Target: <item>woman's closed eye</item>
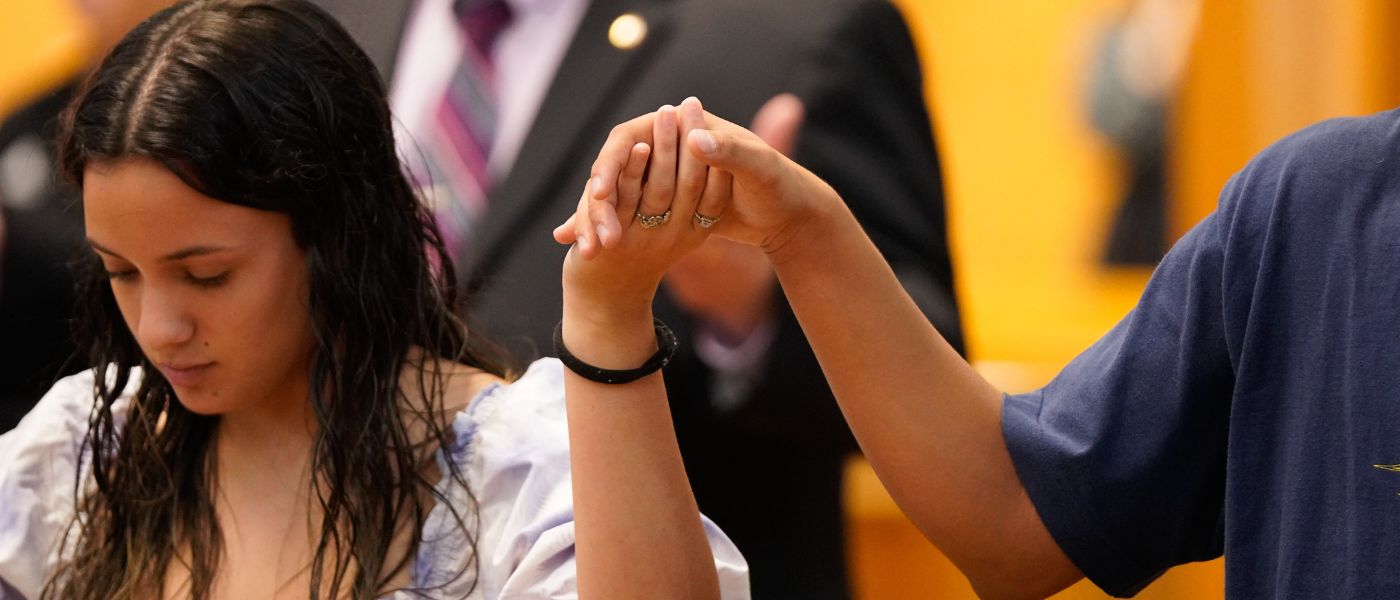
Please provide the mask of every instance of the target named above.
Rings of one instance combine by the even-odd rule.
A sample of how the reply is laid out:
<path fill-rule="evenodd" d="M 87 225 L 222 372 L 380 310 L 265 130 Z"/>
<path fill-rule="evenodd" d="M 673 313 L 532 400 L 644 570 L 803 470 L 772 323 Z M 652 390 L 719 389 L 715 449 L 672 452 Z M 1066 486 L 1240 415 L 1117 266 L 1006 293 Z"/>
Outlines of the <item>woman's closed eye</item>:
<path fill-rule="evenodd" d="M 139 272 L 135 269 L 108 269 L 104 268 L 103 271 L 105 277 L 110 280 L 123 282 L 133 280 Z"/>
<path fill-rule="evenodd" d="M 185 277 L 186 281 L 199 287 L 210 288 L 218 287 L 226 282 L 231 271 L 225 271 L 213 275 L 205 276 L 201 276 L 192 271 L 186 271 Z"/>
<path fill-rule="evenodd" d="M 215 288 L 225 283 L 229 279 L 230 271 L 225 271 L 207 275 L 194 271 L 187 270 L 183 272 L 182 278 L 186 283 L 203 288 Z M 124 283 L 135 280 L 140 274 L 136 268 L 118 269 L 112 269 L 104 268 L 103 272 L 105 277 L 111 281 Z"/>

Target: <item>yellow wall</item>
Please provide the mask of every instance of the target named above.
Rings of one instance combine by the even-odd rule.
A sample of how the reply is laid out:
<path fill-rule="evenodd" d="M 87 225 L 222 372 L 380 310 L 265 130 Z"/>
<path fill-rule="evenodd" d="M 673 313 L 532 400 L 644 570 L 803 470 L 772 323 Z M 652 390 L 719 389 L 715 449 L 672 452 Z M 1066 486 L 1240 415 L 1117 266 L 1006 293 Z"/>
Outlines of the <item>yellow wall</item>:
<path fill-rule="evenodd" d="M 87 35 L 68 0 L 0 0 L 0 118 L 21 106 L 34 95 L 60 83 L 78 71 L 87 53 Z"/>
<path fill-rule="evenodd" d="M 1393 34 L 1394 23 L 1400 22 L 1400 3 L 1383 0 L 1333 0 L 1321 3 L 1304 0 L 1236 0 L 1204 3 L 1203 26 L 1177 116 L 1179 136 L 1174 161 L 1179 197 L 1174 223 L 1178 234 L 1210 212 L 1225 181 L 1258 151 L 1287 133 L 1328 117 L 1373 113 L 1400 104 L 1400 44 Z"/>
<path fill-rule="evenodd" d="M 972 357 L 980 370 L 1005 390 L 1023 390 L 1042 385 L 1056 370 L 1110 327 L 1131 307 L 1148 275 L 1142 270 L 1106 271 L 1096 261 L 1118 186 L 1111 157 L 1086 127 L 1080 107 L 1081 64 L 1095 25 L 1120 0 L 1063 0 L 1059 2 L 970 2 L 966 0 L 895 0 L 906 11 L 928 73 L 928 91 L 947 179 L 951 236 Z M 1197 49 L 1179 105 L 1173 183 L 1178 195 L 1173 222 L 1178 233 L 1209 211 L 1224 180 L 1255 152 L 1280 135 L 1324 117 L 1379 111 L 1400 101 L 1399 50 L 1388 29 L 1400 19 L 1400 4 L 1382 0 L 1207 0 Z M 862 598 L 973 598 L 964 580 L 900 514 L 865 464 L 851 465 L 851 541 L 854 576 Z M 86 35 L 66 0 L 0 0 L 0 116 L 76 72 L 84 58 Z M 1219 561 L 1175 570 L 1139 597 L 1158 600 L 1220 597 L 1223 575 Z M 1091 585 L 1082 584 L 1061 595 L 1062 599 L 1103 598 Z"/>
<path fill-rule="evenodd" d="M 1097 338 L 1132 306 L 1146 275 L 1142 271 L 1103 272 L 1097 261 L 1116 197 L 1113 164 L 1104 146 L 1088 130 L 1081 107 L 1081 62 L 1094 21 L 1115 3 L 1110 0 L 1083 0 L 1032 3 L 907 0 L 903 3 L 920 44 L 948 186 L 950 224 L 960 292 L 973 359 L 994 365 L 999 375 L 1007 368 L 1010 387 L 1032 387 Z"/>
<path fill-rule="evenodd" d="M 1104 271 L 1098 260 L 1119 184 L 1108 149 L 1091 133 L 1082 114 L 1082 64 L 1097 23 L 1118 4 L 1115 0 L 1075 0 L 1049 3 L 900 0 L 921 51 L 947 185 L 949 219 L 958 285 L 972 357 L 981 372 L 1006 390 L 1037 388 L 1072 357 L 1099 337 L 1131 308 L 1148 276 L 1146 269 Z M 858 461 L 850 468 L 851 546 L 855 582 L 861 598 L 975 598 L 965 580 L 898 511 L 865 464 Z M 1176 570 L 1139 597 L 1156 600 L 1221 597 L 1223 577 L 1219 562 Z M 1107 597 L 1085 581 L 1056 597 L 1063 600 Z"/>
<path fill-rule="evenodd" d="M 1130 309 L 1147 277 L 1145 271 L 1105 271 L 1096 261 L 1118 184 L 1112 160 L 1085 125 L 1079 97 L 1083 59 L 1096 24 L 1118 0 L 1069 0 L 1051 3 L 896 0 L 910 20 L 928 75 L 928 91 L 945 168 L 953 249 L 972 357 L 980 372 L 1006 390 L 1037 388 Z M 1386 0 L 1206 0 L 1201 32 L 1178 104 L 1171 183 L 1174 190 L 1173 229 L 1178 235 L 1209 212 L 1224 181 L 1255 153 L 1284 134 L 1321 119 L 1388 109 L 1400 102 L 1400 45 L 1390 33 L 1400 16 L 1400 5 Z M 855 462 L 849 472 L 854 577 L 863 598 L 974 598 L 964 579 L 899 513 L 865 463 Z M 1216 561 L 1176 568 L 1138 597 L 1156 600 L 1221 598 L 1224 567 Z M 1107 597 L 1083 582 L 1058 596 L 1063 600 Z"/>

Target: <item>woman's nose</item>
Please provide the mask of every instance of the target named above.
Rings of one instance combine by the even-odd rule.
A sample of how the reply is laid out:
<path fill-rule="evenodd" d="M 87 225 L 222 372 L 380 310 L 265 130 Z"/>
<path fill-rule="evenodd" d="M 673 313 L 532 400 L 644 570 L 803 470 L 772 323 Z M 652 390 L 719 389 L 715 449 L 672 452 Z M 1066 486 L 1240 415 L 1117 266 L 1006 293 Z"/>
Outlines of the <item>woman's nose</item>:
<path fill-rule="evenodd" d="M 149 289 L 143 295 L 138 326 L 135 333 L 141 346 L 158 354 L 180 347 L 192 339 L 195 331 L 194 320 L 182 302 L 168 294 L 163 294 Z"/>

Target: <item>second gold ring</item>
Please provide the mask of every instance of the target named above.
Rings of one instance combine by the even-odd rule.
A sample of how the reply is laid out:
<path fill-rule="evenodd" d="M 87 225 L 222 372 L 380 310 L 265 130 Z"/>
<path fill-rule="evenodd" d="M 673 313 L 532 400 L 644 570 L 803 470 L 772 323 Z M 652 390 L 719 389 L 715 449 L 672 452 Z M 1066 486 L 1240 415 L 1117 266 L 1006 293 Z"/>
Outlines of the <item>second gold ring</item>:
<path fill-rule="evenodd" d="M 708 217 L 697 212 L 694 213 L 694 218 L 700 226 L 702 228 L 708 229 L 717 223 L 720 219 L 720 217 Z"/>

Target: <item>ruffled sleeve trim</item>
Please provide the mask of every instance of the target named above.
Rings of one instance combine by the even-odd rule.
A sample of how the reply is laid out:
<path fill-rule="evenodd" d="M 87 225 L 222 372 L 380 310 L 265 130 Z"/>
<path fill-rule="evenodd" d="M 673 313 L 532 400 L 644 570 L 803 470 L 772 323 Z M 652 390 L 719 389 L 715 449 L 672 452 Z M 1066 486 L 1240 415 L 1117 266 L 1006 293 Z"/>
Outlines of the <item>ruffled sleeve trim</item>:
<path fill-rule="evenodd" d="M 88 371 L 59 380 L 15 428 L 0 437 L 0 582 L 0 598 L 9 598 L 15 594 L 25 598 L 37 598 L 56 563 L 59 541 L 72 523 L 80 467 L 83 463 L 84 445 L 95 400 L 94 373 Z M 142 377 L 140 369 L 133 369 L 128 387 L 112 408 L 118 428 L 124 423 L 127 403 Z"/>

